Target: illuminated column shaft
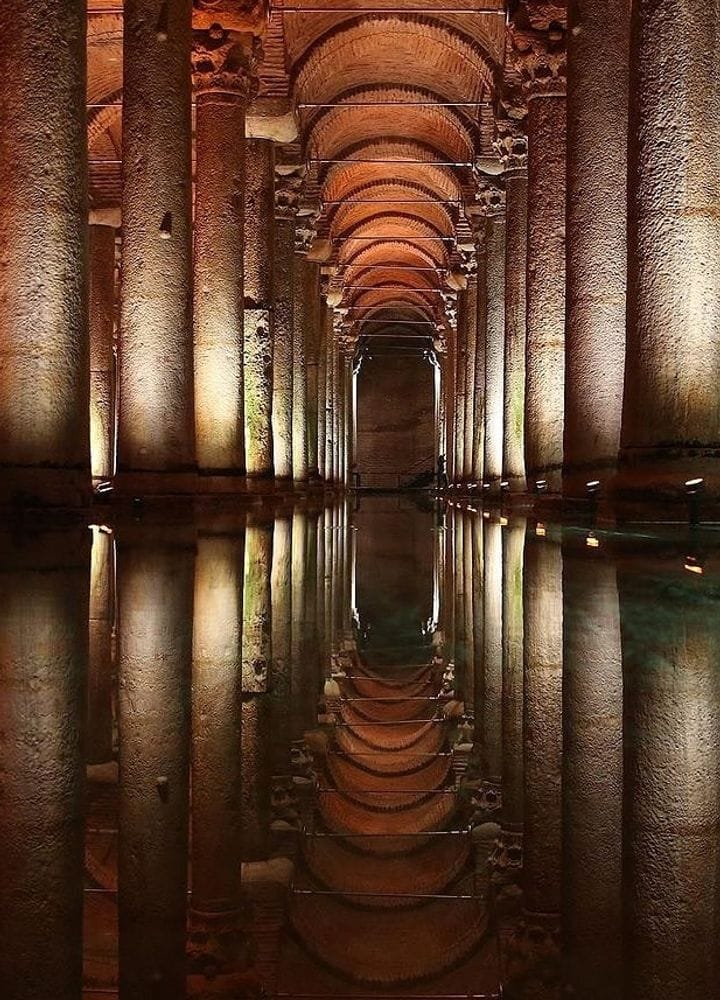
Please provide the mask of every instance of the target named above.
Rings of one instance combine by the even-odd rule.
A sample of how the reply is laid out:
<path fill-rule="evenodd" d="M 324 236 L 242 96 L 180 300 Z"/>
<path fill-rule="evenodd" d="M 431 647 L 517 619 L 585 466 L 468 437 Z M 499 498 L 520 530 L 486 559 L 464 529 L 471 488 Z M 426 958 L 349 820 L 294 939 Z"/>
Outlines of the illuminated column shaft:
<path fill-rule="evenodd" d="M 551 491 L 560 491 L 562 466 L 565 363 L 565 220 L 566 150 L 565 45 L 563 29 L 512 33 L 528 100 L 528 211 L 525 441 L 527 477 L 533 481 L 546 480 Z M 564 24 L 565 4 L 543 5 L 540 28 L 545 29 L 553 11 L 557 14 L 555 23 Z"/>
<path fill-rule="evenodd" d="M 272 524 L 255 515 L 248 515 L 245 544 L 245 554 L 242 649 L 242 690 L 243 694 L 241 751 L 242 761 L 242 791 L 243 861 L 266 859 L 269 849 L 271 755 L 269 745 L 272 735 L 270 731 L 271 706 L 268 691 L 272 653 L 271 571 L 272 567 Z"/>
<path fill-rule="evenodd" d="M 115 369 L 113 351 L 114 312 L 115 302 L 115 230 L 112 226 L 91 224 L 89 228 L 90 268 L 90 308 L 89 312 L 90 348 L 90 444 L 92 483 L 110 480 L 114 474 L 115 454 Z"/>
<path fill-rule="evenodd" d="M 114 619 L 115 593 L 114 539 L 111 530 L 94 525 L 92 529 L 92 539 L 90 573 L 90 596 L 88 622 L 89 640 L 89 661 L 87 695 L 86 759 L 88 763 L 104 763 L 113 760 L 113 715 L 112 710 L 113 688 L 112 641 Z"/>
<path fill-rule="evenodd" d="M 317 434 L 318 448 L 317 459 L 319 477 L 326 479 L 326 391 L 327 369 L 327 341 L 332 315 L 330 310 L 325 304 L 324 300 L 321 300 L 320 311 L 318 322 L 320 340 L 318 348 L 318 377 L 317 410 Z"/>
<path fill-rule="evenodd" d="M 466 582 L 464 570 L 464 535 L 462 517 L 462 512 L 455 507 L 452 514 L 453 526 L 453 569 L 454 591 L 454 628 L 455 668 L 455 689 L 458 696 L 461 700 L 465 697 L 468 666 L 467 628 L 469 624 L 466 616 L 465 589 Z"/>
<path fill-rule="evenodd" d="M 563 565 L 564 641 L 563 706 L 563 900 L 565 980 L 577 995 L 593 1000 L 612 1000 L 621 995 L 622 947 L 621 866 L 622 854 L 623 692 L 619 602 L 615 567 L 596 550 L 584 550 L 591 558 L 582 558 L 565 547 Z"/>
<path fill-rule="evenodd" d="M 484 478 L 485 424 L 485 348 L 487 328 L 487 254 L 485 221 L 484 217 L 476 235 L 477 287 L 476 306 L 476 350 L 474 370 L 474 411 L 472 479 L 481 484 Z"/>
<path fill-rule="evenodd" d="M 274 522 L 271 579 L 271 598 L 272 692 L 273 775 L 288 774 L 289 768 L 289 750 L 291 738 L 292 682 L 291 631 L 291 558 L 292 522 L 289 516 L 277 516 Z"/>
<path fill-rule="evenodd" d="M 275 253 L 273 361 L 273 389 L 272 412 L 274 466 L 276 479 L 289 481 L 293 476 L 293 339 L 295 282 L 294 277 L 295 217 L 297 205 L 297 195 L 289 186 L 281 184 L 276 182 L 275 203 L 276 226 Z"/>
<path fill-rule="evenodd" d="M 293 446 L 293 481 L 298 482 L 306 482 L 308 477 L 308 441 L 307 414 L 308 392 L 306 360 L 306 330 L 310 305 L 306 298 L 310 290 L 313 267 L 297 252 L 294 256 L 293 267 L 295 278 L 295 290 L 293 300 L 294 315 L 293 324 L 293 395 L 292 418 Z"/>
<path fill-rule="evenodd" d="M 559 915 L 561 898 L 561 778 L 562 756 L 562 557 L 560 545 L 554 540 L 537 539 L 530 537 L 526 546 L 524 586 L 524 792 L 525 811 L 524 876 L 524 906 L 532 914 Z"/>
<path fill-rule="evenodd" d="M 472 479 L 473 469 L 474 430 L 476 417 L 475 410 L 475 371 L 477 347 L 477 302 L 478 298 L 475 253 L 472 253 L 472 270 L 467 276 L 467 286 L 463 298 L 463 321 L 466 334 L 467 351 L 465 369 L 463 375 L 464 380 L 465 408 L 464 422 L 466 430 L 464 443 L 463 466 L 465 478 Z"/>
<path fill-rule="evenodd" d="M 631 49 L 628 232 L 628 315 L 624 411 L 621 441 L 624 484 L 656 489 L 681 488 L 684 479 L 704 474 L 712 491 L 717 493 L 716 462 L 705 454 L 698 464 L 697 449 L 716 448 L 720 437 L 720 409 L 717 391 L 720 369 L 720 166 L 714 151 L 720 139 L 720 80 L 706 53 L 714 50 L 720 25 L 720 13 L 714 6 L 701 18 L 689 7 L 679 12 L 672 3 L 643 0 L 635 5 Z"/>
<path fill-rule="evenodd" d="M 0 221 L 4 255 L 0 272 L 0 430 L 0 499 L 9 499 L 17 490 L 55 503 L 76 502 L 89 487 L 87 257 L 87 184 L 85 107 L 86 10 L 81 0 L 52 0 L 41 8 L 30 0 L 0 6 L 0 65 L 4 93 L 0 106 Z"/>
<path fill-rule="evenodd" d="M 473 576 L 472 587 L 472 625 L 475 654 L 474 659 L 473 701 L 471 706 L 468 699 L 466 707 L 469 712 L 471 708 L 474 716 L 475 742 L 482 751 L 484 698 L 484 682 L 483 678 L 484 662 L 484 617 L 483 610 L 484 602 L 483 579 L 483 519 L 474 516 L 472 535 Z"/>
<path fill-rule="evenodd" d="M 456 347 L 454 358 L 455 365 L 454 386 L 454 445 L 455 449 L 454 468 L 454 480 L 459 483 L 464 479 L 466 474 L 465 465 L 465 393 L 466 389 L 465 374 L 467 362 L 467 325 L 465 321 L 467 314 L 467 291 L 461 291 L 458 295 L 458 305 Z"/>
<path fill-rule="evenodd" d="M 249 139 L 245 141 L 246 171 L 244 216 L 245 236 L 244 261 L 244 339 L 245 449 L 247 473 L 250 480 L 269 478 L 273 473 L 272 424 L 273 368 L 273 329 L 274 213 L 274 143 L 267 139 Z"/>
<path fill-rule="evenodd" d="M 194 236 L 194 316 L 195 424 L 198 466 L 201 471 L 229 473 L 245 472 L 243 417 L 243 205 L 246 106 L 252 94 L 252 37 L 218 30 L 194 32 L 194 49 L 196 105 L 196 162 Z"/>
<path fill-rule="evenodd" d="M 343 405 L 342 412 L 343 428 L 341 441 L 343 454 L 341 471 L 343 484 L 348 486 L 350 469 L 353 459 L 353 431 L 352 408 L 352 355 L 348 352 L 343 355 Z"/>
<path fill-rule="evenodd" d="M 78 1000 L 82 989 L 83 842 L 84 770 L 82 739 L 83 698 L 87 664 L 88 550 L 89 531 L 70 530 L 53 536 L 42 535 L 20 542 L 6 535 L 0 542 L 0 753 L 3 760 L 0 871 L 4 904 L 0 908 L 0 978 L 6 996 L 16 1000 L 42 1000 L 50 995 L 61 1000 Z"/>
<path fill-rule="evenodd" d="M 450 328 L 447 334 L 447 349 L 443 361 L 444 368 L 445 410 L 445 438 L 444 442 L 447 474 L 449 482 L 454 482 L 455 456 L 455 394 L 456 364 L 455 360 L 456 350 L 456 332 Z"/>
<path fill-rule="evenodd" d="M 502 545 L 502 528 L 498 522 L 487 519 L 483 521 L 483 684 L 482 704 L 483 708 L 482 769 L 485 805 L 490 810 L 496 810 L 500 804 L 502 764 L 502 698 L 503 640 Z"/>
<path fill-rule="evenodd" d="M 488 195 L 487 218 L 486 326 L 485 347 L 485 397 L 484 480 L 497 487 L 502 477 L 504 397 L 505 284 L 505 211 L 504 198 L 498 196 L 500 192 L 494 191 Z"/>
<path fill-rule="evenodd" d="M 326 330 L 326 371 L 325 394 L 325 479 L 327 483 L 331 483 L 333 479 L 333 373 L 334 334 L 333 312 L 329 309 Z"/>
<path fill-rule="evenodd" d="M 219 952 L 212 939 L 218 934 L 237 932 L 240 920 L 240 862 L 242 855 L 241 773 L 242 673 L 240 658 L 241 654 L 244 541 L 243 534 L 204 533 L 199 537 L 195 574 L 192 685 L 192 914 L 200 954 Z"/>
<path fill-rule="evenodd" d="M 161 7 L 156 0 L 130 0 L 124 7 L 122 270 L 121 294 L 119 463 L 121 471 L 190 471 L 195 464 L 193 396 L 191 150 L 191 0 L 170 0 Z"/>
<path fill-rule="evenodd" d="M 609 0 L 600 6 L 587 1 L 571 6 L 568 39 L 568 102 L 567 299 L 564 492 L 583 497 L 587 480 L 613 475 L 617 463 L 621 426 L 626 326 L 627 230 L 628 60 L 631 0 Z"/>
<path fill-rule="evenodd" d="M 119 613 L 119 700 L 120 774 L 118 888 L 119 930 L 119 993 L 122 1000 L 140 1000 L 154 995 L 164 1000 L 181 995 L 185 984 L 185 962 L 189 808 L 190 700 L 193 616 L 193 546 L 175 531 L 164 539 L 155 528 L 151 539 L 144 533 L 119 542 L 118 575 Z"/>
<path fill-rule="evenodd" d="M 527 205 L 528 195 L 527 172 L 527 139 L 523 136 L 509 136 L 503 142 L 501 151 L 506 189 L 505 294 L 505 345 L 503 443 L 503 477 L 507 480 L 510 491 L 522 492 L 526 489 L 525 470 L 525 399 L 527 300 L 526 291 L 527 273 Z"/>
<path fill-rule="evenodd" d="M 619 576 L 625 701 L 624 718 L 625 772 L 623 874 L 625 995 L 642 1000 L 673 999 L 718 996 L 720 981 L 716 933 L 719 844 L 718 796 L 720 731 L 717 664 L 720 646 L 713 583 L 704 592 L 702 580 L 680 580 L 674 566 L 660 566 L 656 576 L 626 569 Z"/>
<path fill-rule="evenodd" d="M 306 300 L 305 317 L 305 333 L 307 397 L 306 408 L 308 476 L 315 481 L 319 473 L 318 410 L 319 361 L 321 340 L 321 328 L 323 313 L 320 297 L 320 272 L 317 264 L 304 260 L 304 276 Z"/>
<path fill-rule="evenodd" d="M 464 582 L 463 586 L 465 630 L 466 660 L 467 667 L 464 680 L 463 696 L 468 710 L 472 711 L 475 701 L 475 680 L 478 660 L 481 656 L 481 647 L 476 645 L 474 625 L 474 570 L 475 564 L 473 546 L 473 519 L 466 513 L 462 520 L 463 542 L 463 568 Z"/>
<path fill-rule="evenodd" d="M 340 345 L 336 344 L 333 354 L 332 393 L 332 410 L 333 422 L 332 431 L 333 453 L 333 480 L 337 485 L 340 481 L 341 439 L 341 407 L 342 393 Z"/>

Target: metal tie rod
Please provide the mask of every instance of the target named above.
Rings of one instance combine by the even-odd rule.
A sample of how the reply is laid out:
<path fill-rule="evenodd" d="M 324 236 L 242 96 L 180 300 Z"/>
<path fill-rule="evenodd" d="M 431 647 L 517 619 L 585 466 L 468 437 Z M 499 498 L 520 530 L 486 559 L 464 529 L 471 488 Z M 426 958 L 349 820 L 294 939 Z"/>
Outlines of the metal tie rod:
<path fill-rule="evenodd" d="M 471 168 L 474 164 L 469 161 L 445 161 L 416 159 L 362 158 L 349 157 L 345 158 L 309 158 L 307 162 L 313 164 L 375 164 L 400 166 L 405 165 L 439 166 L 450 167 L 460 167 Z"/>
<path fill-rule="evenodd" d="M 484 896 L 472 894 L 458 894 L 454 895 L 448 894 L 410 893 L 375 892 L 354 890 L 318 890 L 293 888 L 293 895 L 348 897 L 358 897 L 404 899 L 425 899 L 453 901 L 458 900 L 484 900 Z"/>
<path fill-rule="evenodd" d="M 491 107 L 490 102 L 486 101 L 381 101 L 346 101 L 324 102 L 305 102 L 296 104 L 298 109 L 348 108 L 397 107 L 439 108 L 468 107 L 472 108 L 479 107 Z"/>
<path fill-rule="evenodd" d="M 486 15 L 502 16 L 506 20 L 506 10 L 493 7 L 428 7 L 417 6 L 411 7 L 386 7 L 382 6 L 366 7 L 329 7 L 314 5 L 285 5 L 279 4 L 277 9 L 284 13 L 316 13 L 389 14 L 393 15 L 412 14 L 431 14 L 440 15 L 444 14 L 477 16 Z"/>

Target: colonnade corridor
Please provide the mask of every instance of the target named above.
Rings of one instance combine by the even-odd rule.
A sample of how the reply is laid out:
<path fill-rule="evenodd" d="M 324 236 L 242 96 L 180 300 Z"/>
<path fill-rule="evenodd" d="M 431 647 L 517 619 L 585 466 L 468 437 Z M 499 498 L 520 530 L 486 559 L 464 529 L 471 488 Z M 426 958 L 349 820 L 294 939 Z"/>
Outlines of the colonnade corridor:
<path fill-rule="evenodd" d="M 265 996 L 315 1000 L 392 997 L 620 1000 L 707 1000 L 720 994 L 720 536 L 716 528 L 648 523 L 623 530 L 594 523 L 560 525 L 502 509 L 390 494 L 332 503 L 141 505 L 88 525 L 75 517 L 21 518 L 0 531 L 0 985 L 9 1000 L 166 1000 Z"/>

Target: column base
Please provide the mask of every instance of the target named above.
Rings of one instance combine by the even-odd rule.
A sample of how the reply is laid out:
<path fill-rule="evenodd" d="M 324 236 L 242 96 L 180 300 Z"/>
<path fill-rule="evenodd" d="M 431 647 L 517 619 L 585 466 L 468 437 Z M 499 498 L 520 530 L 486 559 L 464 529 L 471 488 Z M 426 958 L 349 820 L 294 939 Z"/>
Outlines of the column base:
<path fill-rule="evenodd" d="M 613 491 L 618 498 L 636 501 L 641 500 L 685 501 L 689 496 L 706 497 L 715 501 L 720 500 L 720 448 L 699 446 L 695 447 L 641 448 L 623 448 Z"/>
<path fill-rule="evenodd" d="M 32 466 L 32 467 L 0 466 L 0 507 L 39 508 L 59 507 L 72 508 L 83 507 L 90 503 L 92 496 L 92 486 L 90 470 Z"/>

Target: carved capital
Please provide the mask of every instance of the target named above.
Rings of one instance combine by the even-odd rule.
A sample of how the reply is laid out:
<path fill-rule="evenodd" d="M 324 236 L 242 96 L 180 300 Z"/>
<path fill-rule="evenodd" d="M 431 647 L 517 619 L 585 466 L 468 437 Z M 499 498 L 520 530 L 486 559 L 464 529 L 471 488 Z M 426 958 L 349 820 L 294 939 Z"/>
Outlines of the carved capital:
<path fill-rule="evenodd" d="M 534 998 L 538 1000 L 556 1000 L 560 996 L 561 982 L 560 966 L 561 952 L 561 923 L 559 914 L 532 913 L 525 911 L 513 931 L 507 943 L 505 961 L 507 971 L 508 991 L 511 996 Z"/>
<path fill-rule="evenodd" d="M 566 43 L 567 27 L 567 12 L 565 4 L 554 0 L 524 0 L 509 31 L 509 55 L 515 68 L 522 78 L 524 91 L 529 99 L 540 97 L 561 96 L 566 95 L 567 61 Z"/>
<path fill-rule="evenodd" d="M 204 912 L 191 908 L 187 949 L 189 968 L 190 973 L 200 975 L 210 979 L 216 976 L 246 970 L 251 962 L 248 934 L 248 914 L 246 905 L 239 908 L 216 912 Z"/>
<path fill-rule="evenodd" d="M 500 161 L 505 174 L 520 174 L 527 172 L 528 152 L 528 144 L 526 131 L 520 124 L 508 119 L 501 119 L 496 122 L 496 133 L 493 145 Z"/>
<path fill-rule="evenodd" d="M 300 196 L 303 180 L 302 176 L 296 174 L 276 175 L 275 186 L 275 218 L 280 220 L 291 221 L 295 219 L 299 208 Z"/>
<path fill-rule="evenodd" d="M 321 214 L 319 209 L 306 205 L 300 205 L 299 207 L 297 224 L 295 232 L 295 252 L 303 255 L 307 254 L 317 236 L 317 224 Z"/>
<path fill-rule="evenodd" d="M 476 194 L 476 215 L 490 219 L 497 218 L 504 218 L 506 205 L 505 191 L 493 184 L 483 181 L 478 186 Z"/>
<path fill-rule="evenodd" d="M 262 57 L 262 46 L 259 38 L 251 34 L 228 30 L 219 24 L 214 24 L 210 28 L 193 32 L 192 68 L 194 88 L 199 98 L 205 95 L 225 95 L 249 103 L 257 93 L 258 83 L 257 70 Z"/>
<path fill-rule="evenodd" d="M 504 884 L 518 880 L 523 866 L 523 832 L 502 829 L 495 842 L 490 857 L 490 863 L 493 870 L 493 878 L 496 882 Z"/>

